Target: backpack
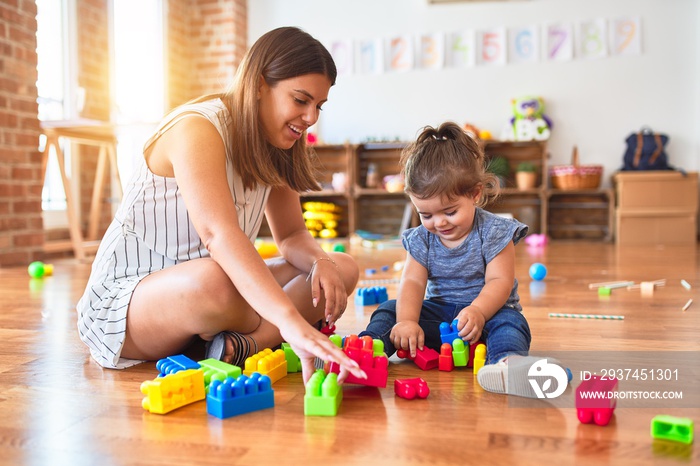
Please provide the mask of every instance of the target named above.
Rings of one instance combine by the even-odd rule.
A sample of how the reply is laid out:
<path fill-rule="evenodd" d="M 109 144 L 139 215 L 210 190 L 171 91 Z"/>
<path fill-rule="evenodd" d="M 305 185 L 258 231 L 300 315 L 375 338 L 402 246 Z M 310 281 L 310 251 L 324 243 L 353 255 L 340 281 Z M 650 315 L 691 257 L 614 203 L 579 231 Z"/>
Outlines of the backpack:
<path fill-rule="evenodd" d="M 669 139 L 667 135 L 653 132 L 650 128 L 644 127 L 639 132 L 630 134 L 626 139 L 627 147 L 623 159 L 622 171 L 655 170 L 675 170 L 668 162 L 668 157 L 664 150 L 665 145 L 667 144 Z"/>

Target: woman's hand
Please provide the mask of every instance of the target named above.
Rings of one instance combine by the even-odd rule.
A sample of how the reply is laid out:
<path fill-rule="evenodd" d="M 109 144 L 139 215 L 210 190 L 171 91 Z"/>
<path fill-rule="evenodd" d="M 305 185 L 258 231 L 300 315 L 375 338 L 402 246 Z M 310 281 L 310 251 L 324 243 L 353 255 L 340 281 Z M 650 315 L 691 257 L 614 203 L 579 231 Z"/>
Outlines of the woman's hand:
<path fill-rule="evenodd" d="M 481 336 L 485 323 L 485 317 L 479 308 L 473 305 L 470 305 L 461 310 L 457 317 L 458 321 L 459 336 L 465 341 L 472 345 L 477 343 Z"/>
<path fill-rule="evenodd" d="M 313 306 L 316 307 L 321 300 L 322 296 L 325 300 L 325 307 L 324 312 L 325 320 L 329 326 L 334 325 L 337 320 L 342 316 L 347 306 L 347 292 L 342 278 L 335 263 L 331 260 L 325 258 L 317 260 L 311 272 L 310 279 L 311 283 Z"/>
<path fill-rule="evenodd" d="M 417 349 L 422 350 L 424 345 L 424 332 L 417 322 L 413 321 L 403 321 L 395 324 L 390 333 L 390 338 L 396 350 L 397 349 L 409 350 L 412 358 L 416 356 Z"/>
<path fill-rule="evenodd" d="M 315 371 L 314 360 L 316 356 L 327 362 L 337 363 L 340 367 L 338 382 L 343 382 L 350 373 L 359 378 L 367 379 L 366 373 L 359 367 L 358 363 L 349 358 L 340 348 L 330 341 L 327 337 L 307 323 L 302 320 L 297 323 L 286 325 L 280 329 L 283 339 L 288 342 L 301 361 L 303 379 L 305 384 Z"/>

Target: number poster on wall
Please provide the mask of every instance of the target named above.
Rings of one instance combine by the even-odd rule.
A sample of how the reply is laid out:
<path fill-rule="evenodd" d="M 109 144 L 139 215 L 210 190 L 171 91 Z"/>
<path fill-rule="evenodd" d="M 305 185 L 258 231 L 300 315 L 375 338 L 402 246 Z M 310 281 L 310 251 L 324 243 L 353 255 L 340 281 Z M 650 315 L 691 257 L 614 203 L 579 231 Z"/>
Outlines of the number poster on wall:
<path fill-rule="evenodd" d="M 468 29 L 452 32 L 425 33 L 414 35 L 397 35 L 381 38 L 358 40 L 335 40 L 328 46 L 340 74 L 356 73 L 363 74 L 400 73 L 420 69 L 461 68 L 479 66 L 499 66 L 543 62 L 563 62 L 629 55 L 642 55 L 641 17 L 630 16 L 611 19 L 600 18 L 575 22 L 558 22 L 509 28 L 499 27 L 480 30 Z"/>

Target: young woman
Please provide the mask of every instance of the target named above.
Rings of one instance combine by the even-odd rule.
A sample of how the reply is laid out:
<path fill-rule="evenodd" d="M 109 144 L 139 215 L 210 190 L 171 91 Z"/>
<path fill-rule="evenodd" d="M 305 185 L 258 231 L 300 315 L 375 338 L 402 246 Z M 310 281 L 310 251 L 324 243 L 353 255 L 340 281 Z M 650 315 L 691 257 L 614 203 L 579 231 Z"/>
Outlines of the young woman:
<path fill-rule="evenodd" d="M 312 325 L 322 321 L 332 324 L 341 316 L 358 278 L 358 267 L 350 255 L 324 252 L 307 231 L 301 212 L 299 192 L 319 189 L 305 142 L 307 129 L 316 122 L 337 74 L 331 55 L 316 39 L 296 28 L 283 27 L 266 33 L 251 48 L 239 65 L 233 85 L 223 94 L 205 96 L 171 111 L 145 145 L 143 161 L 131 180 L 118 211 L 100 245 L 85 293 L 77 307 L 79 333 L 95 360 L 104 367 L 119 368 L 176 354 L 186 348 L 197 336 L 209 342 L 206 354 L 240 366 L 254 352 L 288 341 L 302 360 L 305 381 L 312 375 L 314 356 L 340 363 L 344 370 L 362 376 L 364 372 Z M 282 257 L 264 262 L 253 243 L 265 215 Z"/>

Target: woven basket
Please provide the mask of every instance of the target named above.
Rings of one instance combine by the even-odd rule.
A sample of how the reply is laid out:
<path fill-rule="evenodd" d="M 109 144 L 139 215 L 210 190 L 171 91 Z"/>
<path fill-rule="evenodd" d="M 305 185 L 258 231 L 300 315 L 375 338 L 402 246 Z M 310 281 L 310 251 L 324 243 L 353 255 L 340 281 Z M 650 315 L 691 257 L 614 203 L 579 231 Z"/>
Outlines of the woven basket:
<path fill-rule="evenodd" d="M 595 189 L 599 187 L 603 172 L 603 165 L 579 165 L 577 147 L 574 146 L 572 157 L 572 165 L 564 165 L 552 166 L 550 169 L 550 175 L 553 188 L 564 190 L 589 189 Z"/>

